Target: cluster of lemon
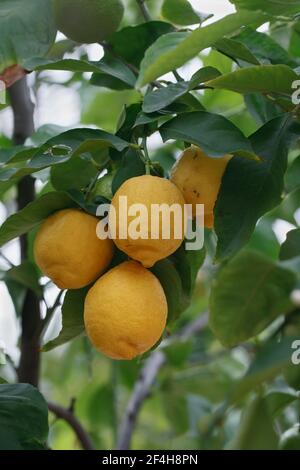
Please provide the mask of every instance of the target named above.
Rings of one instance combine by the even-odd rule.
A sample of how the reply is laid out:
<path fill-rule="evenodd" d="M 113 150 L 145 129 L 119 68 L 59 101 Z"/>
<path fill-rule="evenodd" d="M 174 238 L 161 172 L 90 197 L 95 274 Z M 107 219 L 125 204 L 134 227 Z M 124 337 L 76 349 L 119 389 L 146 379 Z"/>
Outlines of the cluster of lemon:
<path fill-rule="evenodd" d="M 202 203 L 205 208 L 205 225 L 211 228 L 213 224 L 213 211 L 219 190 L 223 174 L 230 157 L 214 159 L 207 156 L 197 147 L 191 147 L 185 151 L 173 169 L 170 180 L 148 175 L 128 179 L 115 194 L 111 202 L 117 216 L 114 240 L 98 238 L 96 232 L 99 219 L 79 209 L 64 209 L 50 216 L 41 226 L 36 237 L 34 249 L 36 262 L 43 273 L 62 289 L 78 289 L 94 283 L 86 296 L 84 312 L 84 317 L 87 334 L 94 346 L 108 356 L 115 359 L 131 359 L 153 347 L 160 338 L 166 325 L 168 307 L 164 291 L 159 281 L 148 268 L 175 252 L 183 241 L 174 237 L 175 230 L 170 230 L 171 238 L 163 239 L 161 231 L 155 239 L 132 239 L 129 234 L 125 239 L 119 237 L 119 233 L 128 233 L 128 226 L 120 228 L 120 198 L 126 195 L 128 207 L 136 203 L 145 205 L 151 220 L 151 204 L 181 205 L 183 210 L 185 202 L 193 205 Z M 122 251 L 127 254 L 130 259 L 108 270 L 113 258 L 115 245 Z M 131 217 L 125 217 L 123 222 L 130 225 Z"/>

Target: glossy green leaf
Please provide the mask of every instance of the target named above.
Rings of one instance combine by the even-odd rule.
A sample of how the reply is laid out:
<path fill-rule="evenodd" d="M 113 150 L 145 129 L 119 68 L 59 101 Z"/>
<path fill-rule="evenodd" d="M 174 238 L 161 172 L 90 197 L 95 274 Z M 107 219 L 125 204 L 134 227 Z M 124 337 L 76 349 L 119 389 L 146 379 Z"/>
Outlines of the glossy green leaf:
<path fill-rule="evenodd" d="M 25 208 L 9 217 L 3 224 L 0 229 L 0 247 L 9 241 L 26 233 L 36 226 L 51 214 L 59 210 L 74 206 L 74 203 L 66 193 L 62 192 L 50 192 L 43 195 L 27 205 Z"/>
<path fill-rule="evenodd" d="M 50 166 L 66 162 L 73 156 L 77 155 L 81 155 L 86 153 L 91 155 L 95 158 L 109 148 L 112 147 L 119 151 L 124 150 L 128 145 L 128 143 L 116 136 L 107 132 L 100 130 L 84 128 L 79 128 L 77 129 L 72 129 L 50 139 L 35 153 L 28 165 L 29 169 L 41 169 Z"/>
<path fill-rule="evenodd" d="M 289 67 L 285 65 L 260 65 L 237 70 L 226 75 L 221 76 L 207 82 L 206 85 L 216 89 L 224 89 L 240 93 L 254 93 L 258 92 L 265 93 L 276 93 L 291 96 L 292 84 L 297 78 L 297 74 Z"/>
<path fill-rule="evenodd" d="M 8 0 L 1 0 L 0 5 L 1 28 L 0 33 L 0 72 L 12 65 L 16 64 L 23 65 L 27 59 L 38 56 L 44 56 L 48 51 L 55 40 L 56 32 L 52 11 L 52 4 L 51 0 L 17 0 L 12 1 Z"/>
<path fill-rule="evenodd" d="M 240 34 L 235 37 L 235 39 L 243 44 L 258 58 L 262 60 L 266 60 L 274 64 L 284 64 L 293 67 L 297 67 L 297 62 L 291 58 L 287 51 L 269 35 L 265 33 L 259 32 L 251 28 L 246 26 L 241 32 Z"/>
<path fill-rule="evenodd" d="M 62 307 L 62 328 L 57 338 L 49 342 L 43 347 L 43 351 L 46 352 L 51 350 L 66 343 L 82 334 L 84 331 L 84 321 L 83 317 L 84 307 L 84 303 L 86 295 L 90 287 L 87 287 L 82 289 L 76 290 L 70 290 L 66 293 Z"/>
<path fill-rule="evenodd" d="M 194 10 L 192 6 L 188 0 L 164 0 L 161 12 L 164 18 L 172 23 L 185 26 L 201 23 L 207 16 L 199 13 Z"/>
<path fill-rule="evenodd" d="M 154 80 L 160 76 L 181 66 L 200 52 L 205 49 L 212 46 L 216 41 L 225 36 L 234 32 L 246 24 L 259 23 L 265 22 L 267 18 L 264 14 L 246 11 L 242 11 L 228 16 L 207 26 L 198 29 L 189 34 L 179 32 L 167 34 L 158 39 L 147 51 L 141 64 L 141 68 L 137 86 L 142 86 Z"/>
<path fill-rule="evenodd" d="M 39 391 L 30 385 L 26 384 L 18 384 L 12 385 L 4 384 L 0 386 L 0 450 L 41 450 L 46 449 L 46 442 L 48 435 L 48 408 L 45 400 Z"/>
<path fill-rule="evenodd" d="M 235 153 L 244 152 L 253 156 L 253 150 L 249 141 L 236 126 L 227 119 L 222 116 L 202 111 L 181 114 L 161 126 L 159 130 L 164 142 L 170 139 L 185 141 L 199 146 L 208 154 L 212 156 L 222 156 L 227 153 Z"/>
<path fill-rule="evenodd" d="M 231 159 L 225 171 L 215 209 L 215 230 L 218 236 L 217 259 L 223 259 L 232 255 L 248 242 L 258 220 L 261 216 L 276 206 L 280 204 L 284 185 L 284 176 L 287 166 L 287 154 L 290 143 L 299 132 L 298 125 L 294 124 L 291 116 L 287 115 L 272 119 L 249 138 L 255 153 L 262 159 L 259 163 L 245 159 L 236 158 Z"/>
<path fill-rule="evenodd" d="M 287 237 L 285 241 L 281 247 L 280 254 L 280 259 L 283 260 L 287 260 L 296 257 L 300 256 L 300 228 L 298 228 L 289 232 L 288 231 Z"/>
<path fill-rule="evenodd" d="M 213 285 L 210 298 L 210 326 L 217 338 L 227 347 L 233 347 L 253 337 L 262 331 L 279 316 L 288 312 L 291 307 L 290 295 L 295 285 L 296 279 L 292 272 L 279 266 L 260 253 L 249 250 L 245 250 L 229 261 L 218 274 Z"/>
<path fill-rule="evenodd" d="M 300 187 L 300 156 L 298 156 L 289 167 L 285 177 L 285 185 L 288 192 L 291 192 L 295 190 Z"/>
<path fill-rule="evenodd" d="M 222 38 L 217 41 L 214 46 L 218 51 L 225 55 L 226 55 L 234 60 L 238 59 L 255 65 L 259 65 L 259 61 L 246 46 L 242 43 L 234 39 Z"/>
<path fill-rule="evenodd" d="M 284 15 L 291 14 L 299 12 L 300 6 L 300 0 L 230 0 L 231 3 L 235 4 L 238 8 L 242 9 L 253 10 L 255 11 L 260 10 L 269 13 L 273 15 Z"/>
<path fill-rule="evenodd" d="M 210 66 L 206 66 L 204 67 L 203 67 L 193 74 L 190 81 L 190 89 L 196 88 L 198 84 L 204 83 L 217 77 L 221 75 L 221 74 L 217 68 Z"/>
<path fill-rule="evenodd" d="M 175 321 L 185 309 L 188 305 L 188 299 L 184 293 L 181 278 L 173 263 L 169 259 L 165 259 L 156 263 L 154 267 L 151 270 L 159 280 L 164 290 L 167 299 L 168 307 L 168 323 Z"/>
<path fill-rule="evenodd" d="M 160 88 L 151 92 L 146 95 L 144 100 L 143 107 L 143 111 L 146 113 L 152 113 L 160 110 L 167 107 L 177 99 L 185 94 L 189 91 L 189 82 L 180 82 L 178 83 L 171 84 L 166 87 Z"/>
<path fill-rule="evenodd" d="M 112 185 L 112 189 L 113 195 L 117 191 L 122 184 L 128 179 L 134 177 L 144 175 L 146 171 L 145 169 L 145 165 L 136 151 L 130 150 L 125 153 L 123 157 L 121 166 L 118 170 L 113 180 Z"/>
<path fill-rule="evenodd" d="M 40 299 L 42 296 L 42 288 L 39 282 L 39 275 L 38 271 L 36 267 L 31 261 L 25 260 L 18 266 L 12 268 L 5 272 L 3 279 L 5 281 L 11 281 L 16 282 L 22 286 L 35 292 Z"/>
<path fill-rule="evenodd" d="M 72 189 L 84 189 L 89 183 L 96 175 L 98 171 L 96 166 L 91 162 L 77 156 L 64 163 L 60 165 L 53 166 L 51 169 L 51 182 L 55 190 L 62 191 Z"/>

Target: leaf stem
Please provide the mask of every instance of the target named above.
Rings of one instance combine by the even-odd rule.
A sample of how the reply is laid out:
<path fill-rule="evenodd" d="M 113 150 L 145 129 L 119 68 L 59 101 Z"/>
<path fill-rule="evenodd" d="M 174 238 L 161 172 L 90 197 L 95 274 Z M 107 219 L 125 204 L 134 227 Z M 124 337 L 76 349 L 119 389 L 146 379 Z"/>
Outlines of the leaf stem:
<path fill-rule="evenodd" d="M 145 136 L 144 135 L 142 140 L 143 144 L 143 149 L 145 157 L 145 162 L 146 174 L 149 175 L 150 175 L 151 165 L 151 160 L 148 152 L 147 143 L 147 137 Z"/>

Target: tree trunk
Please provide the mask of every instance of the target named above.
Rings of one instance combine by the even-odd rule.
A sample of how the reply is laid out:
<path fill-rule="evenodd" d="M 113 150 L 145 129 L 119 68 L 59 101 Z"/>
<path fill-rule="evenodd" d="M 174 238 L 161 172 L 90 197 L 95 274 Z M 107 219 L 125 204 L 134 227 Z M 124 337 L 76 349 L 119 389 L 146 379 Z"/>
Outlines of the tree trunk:
<path fill-rule="evenodd" d="M 18 370 L 18 375 L 19 381 L 38 386 L 39 379 L 40 357 L 40 325 L 41 321 L 39 300 L 33 291 L 27 290 L 22 311 L 21 355 Z M 10 87 L 9 91 L 14 118 L 14 125 L 13 140 L 16 145 L 22 145 L 32 134 L 34 130 L 34 118 L 33 120 L 34 107 L 30 98 L 30 92 L 28 87 L 26 78 L 23 78 Z M 19 211 L 23 208 L 35 198 L 35 190 L 34 179 L 30 176 L 26 176 L 19 182 L 18 187 L 17 205 Z M 21 260 L 27 259 L 27 235 L 20 236 Z"/>

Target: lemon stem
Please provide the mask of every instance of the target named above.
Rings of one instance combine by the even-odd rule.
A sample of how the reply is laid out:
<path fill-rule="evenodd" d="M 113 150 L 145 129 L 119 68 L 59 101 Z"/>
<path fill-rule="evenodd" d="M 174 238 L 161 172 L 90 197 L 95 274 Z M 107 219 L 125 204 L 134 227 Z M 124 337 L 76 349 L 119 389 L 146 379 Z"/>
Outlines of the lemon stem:
<path fill-rule="evenodd" d="M 145 159 L 145 164 L 146 174 L 149 175 L 150 175 L 151 166 L 151 162 L 148 151 L 147 144 L 147 139 L 145 135 L 143 138 L 143 148 Z"/>

